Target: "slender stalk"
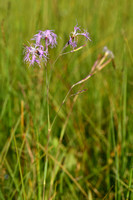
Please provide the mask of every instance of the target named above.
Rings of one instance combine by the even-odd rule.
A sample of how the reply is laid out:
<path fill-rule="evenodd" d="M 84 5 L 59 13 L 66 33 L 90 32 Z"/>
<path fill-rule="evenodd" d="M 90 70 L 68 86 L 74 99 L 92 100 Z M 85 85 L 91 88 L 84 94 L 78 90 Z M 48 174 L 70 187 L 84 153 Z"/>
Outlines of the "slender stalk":
<path fill-rule="evenodd" d="M 49 83 L 48 79 L 47 68 L 46 69 L 46 81 L 47 95 L 47 115 L 48 119 L 47 117 L 48 123 L 48 130 L 47 134 L 48 132 L 47 139 L 46 152 L 48 151 L 48 148 L 50 137 L 51 128 L 49 127 L 51 127 L 50 122 L 49 106 Z M 48 158 L 47 154 L 46 154 L 45 163 L 44 171 L 44 175 L 43 190 L 43 200 L 45 199 L 45 195 L 46 181 L 47 176 L 48 162 Z"/>
<path fill-rule="evenodd" d="M 37 130 L 37 162 L 36 160 L 37 164 L 37 175 L 38 189 L 38 200 L 41 200 L 41 192 L 40 179 L 41 181 L 40 172 L 40 149 L 38 143 L 39 145 L 39 134 Z"/>
<path fill-rule="evenodd" d="M 57 148 L 57 152 L 55 158 L 57 161 L 58 159 L 59 153 L 62 140 L 66 129 L 66 127 L 68 123 L 68 121 L 72 112 L 72 111 L 74 104 L 75 103 L 78 96 L 75 96 L 70 110 L 67 117 L 61 132 L 59 140 L 59 144 Z M 51 195 L 52 193 L 53 185 L 55 177 L 55 173 L 56 167 L 57 166 L 55 162 L 54 164 L 53 171 L 52 170 L 51 176 L 50 189 L 49 196 L 49 200 L 50 200 Z"/>

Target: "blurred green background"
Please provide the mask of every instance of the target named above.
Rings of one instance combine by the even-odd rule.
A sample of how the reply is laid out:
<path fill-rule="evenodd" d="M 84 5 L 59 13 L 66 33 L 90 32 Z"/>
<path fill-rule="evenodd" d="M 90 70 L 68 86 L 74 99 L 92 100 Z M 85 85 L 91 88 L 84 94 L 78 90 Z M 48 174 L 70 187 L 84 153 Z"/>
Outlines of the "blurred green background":
<path fill-rule="evenodd" d="M 132 190 L 132 172 L 133 140 L 133 95 L 132 91 L 133 81 L 133 38 L 132 34 L 133 28 L 133 0 L 125 0 L 93 0 L 71 0 L 66 1 L 60 0 L 23 0 L 21 1 L 11 0 L 0 1 L 0 115 L 0 200 L 15 199 L 75 199 L 114 199 L 123 200 L 127 198 L 133 199 Z M 59 58 L 55 65 L 50 84 L 49 104 L 50 120 L 52 122 L 65 96 L 72 85 L 88 75 L 91 68 L 97 58 L 98 54 L 102 52 L 103 47 L 106 46 L 114 53 L 116 69 L 113 68 L 111 62 L 106 68 L 99 72 L 84 84 L 83 88 L 88 90 L 78 96 L 75 102 L 73 97 L 68 98 L 60 111 L 54 124 L 48 144 L 48 119 L 46 98 L 45 68 L 40 68 L 37 66 L 29 67 L 23 62 L 24 54 L 24 44 L 28 45 L 28 41 L 36 34 L 38 30 L 53 29 L 58 36 L 58 44 L 57 48 L 51 49 L 48 64 L 48 75 L 50 72 L 51 66 L 59 54 L 62 49 L 68 41 L 70 32 L 72 32 L 76 24 L 89 32 L 92 40 L 87 46 L 79 51 L 65 55 Z M 72 94 L 74 94 L 80 90 L 82 86 L 78 86 L 73 89 Z M 46 173 L 46 184 L 44 193 L 44 179 Z M 47 171 L 44 170 L 46 162 L 48 162 Z M 48 147 L 48 155 L 46 150 Z"/>

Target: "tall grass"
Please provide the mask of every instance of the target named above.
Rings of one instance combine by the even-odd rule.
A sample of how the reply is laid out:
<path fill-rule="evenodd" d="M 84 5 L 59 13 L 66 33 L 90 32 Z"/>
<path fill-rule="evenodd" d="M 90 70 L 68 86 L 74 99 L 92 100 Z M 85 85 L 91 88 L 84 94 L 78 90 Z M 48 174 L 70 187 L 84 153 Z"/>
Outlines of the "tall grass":
<path fill-rule="evenodd" d="M 70 199 L 74 200 L 79 199 L 114 199 L 116 200 L 133 199 L 132 178 L 133 134 L 133 105 L 132 101 L 133 95 L 132 91 L 133 57 L 132 50 L 133 42 L 132 38 L 133 8 L 133 4 L 131 0 L 93 1 L 84 0 L 64 1 L 50 0 L 30 1 L 6 1 L 0 2 L 0 22 L 1 26 L 0 37 L 0 153 L 0 199 L 4 200 L 9 199 L 15 199 L 19 200 L 24 199 Z M 51 49 L 50 54 L 50 59 L 47 68 L 47 76 L 51 76 L 49 84 L 46 79 L 46 73 L 45 68 L 36 66 L 29 68 L 23 61 L 23 47 L 38 30 L 45 30 L 50 29 L 55 30 L 58 36 L 58 45 L 56 49 Z M 69 39 L 69 34 L 77 23 L 89 31 L 92 41 L 85 47 L 78 51 L 58 57 L 61 50 Z M 70 95 L 62 104 L 64 98 L 72 85 L 81 80 L 89 74 L 92 66 L 105 45 L 107 45 L 113 52 L 115 56 L 115 62 L 116 68 L 114 69 L 111 63 L 104 69 L 93 76 L 87 81 L 72 88 Z M 55 61 L 55 64 L 51 75 L 51 66 Z M 51 129 L 50 133 L 47 131 Z"/>

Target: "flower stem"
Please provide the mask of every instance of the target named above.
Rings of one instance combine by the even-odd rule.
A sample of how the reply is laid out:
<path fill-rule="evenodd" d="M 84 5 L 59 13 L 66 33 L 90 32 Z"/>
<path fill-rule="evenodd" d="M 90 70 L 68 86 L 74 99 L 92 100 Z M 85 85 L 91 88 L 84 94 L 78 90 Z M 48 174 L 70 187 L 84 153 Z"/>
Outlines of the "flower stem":
<path fill-rule="evenodd" d="M 49 106 L 49 83 L 48 79 L 47 66 L 46 69 L 46 87 L 47 93 L 46 91 L 47 95 L 47 114 L 48 126 L 47 139 L 46 152 L 48 151 L 48 148 L 50 136 L 50 132 L 51 128 L 50 129 L 51 126 L 50 121 Z M 48 162 L 48 158 L 47 153 L 46 155 L 45 162 L 44 171 L 44 175 L 43 190 L 43 200 L 45 199 L 45 194 L 46 180 L 47 176 Z"/>

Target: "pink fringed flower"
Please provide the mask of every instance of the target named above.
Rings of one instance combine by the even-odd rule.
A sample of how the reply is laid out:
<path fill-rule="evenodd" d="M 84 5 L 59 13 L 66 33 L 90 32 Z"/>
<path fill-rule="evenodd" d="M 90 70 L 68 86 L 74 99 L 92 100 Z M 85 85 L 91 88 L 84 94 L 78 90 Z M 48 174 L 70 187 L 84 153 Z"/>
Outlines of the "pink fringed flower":
<path fill-rule="evenodd" d="M 84 30 L 82 33 L 81 30 L 77 25 L 74 27 L 74 31 L 72 33 L 71 31 L 69 42 L 68 40 L 68 45 L 70 45 L 74 50 L 77 46 L 77 43 L 76 38 L 79 36 L 84 36 L 86 39 L 91 41 L 90 37 L 88 32 Z"/>
<path fill-rule="evenodd" d="M 54 30 L 47 30 L 45 31 L 39 31 L 39 33 L 35 35 L 34 36 L 32 39 L 33 40 L 35 40 L 37 45 L 40 45 L 41 43 L 41 39 L 44 39 L 45 41 L 45 45 L 47 53 L 48 51 L 48 47 L 50 46 L 52 48 L 56 46 L 57 44 L 57 35 L 52 31 Z"/>
<path fill-rule="evenodd" d="M 30 64 L 28 65 L 34 65 L 36 63 L 40 66 L 41 66 L 41 62 L 46 62 L 47 60 L 47 54 L 45 50 L 44 52 L 44 47 L 41 45 L 37 45 L 36 44 L 29 46 L 29 47 L 25 45 L 25 54 L 24 61 L 28 63 Z"/>
<path fill-rule="evenodd" d="M 41 62 L 45 62 L 46 64 L 48 52 L 48 47 L 54 48 L 57 44 L 57 35 L 52 31 L 54 30 L 47 30 L 45 31 L 40 31 L 36 34 L 34 36 L 31 40 L 35 40 L 35 44 L 29 46 L 29 47 L 25 45 L 25 54 L 24 61 L 26 61 L 30 65 L 34 65 L 36 63 L 40 66 L 41 66 Z M 44 40 L 44 42 L 42 45 L 42 40 Z"/>

